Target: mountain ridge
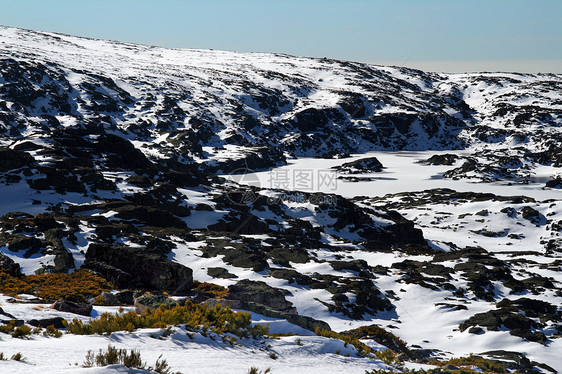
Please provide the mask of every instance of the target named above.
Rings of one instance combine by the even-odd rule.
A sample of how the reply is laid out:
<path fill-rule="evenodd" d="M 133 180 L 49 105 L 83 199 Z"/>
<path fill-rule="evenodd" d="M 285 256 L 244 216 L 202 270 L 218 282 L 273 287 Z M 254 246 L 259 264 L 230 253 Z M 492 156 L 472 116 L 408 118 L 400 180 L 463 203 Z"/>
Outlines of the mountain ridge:
<path fill-rule="evenodd" d="M 129 138 L 154 141 L 170 131 L 180 131 L 161 142 L 163 149 L 158 151 L 141 144 L 139 148 L 147 154 L 166 153 L 205 163 L 221 158 L 211 147 L 228 147 L 239 157 L 245 157 L 251 148 L 258 146 L 276 147 L 288 155 L 324 157 L 375 150 L 415 150 L 461 148 L 490 143 L 540 145 L 539 135 L 527 139 L 534 132 L 517 130 L 532 118 L 553 128 L 562 122 L 562 106 L 560 97 L 542 107 L 548 95 L 540 93 L 551 85 L 555 89 L 562 84 L 561 75 L 477 74 L 438 74 L 403 68 L 390 68 L 336 60 L 301 58 L 275 54 L 247 54 L 221 51 L 175 50 L 126 44 L 4 28 L 14 39 L 13 44 L 32 44 L 28 49 L 9 45 L 11 38 L 2 42 L 3 53 L 43 62 L 42 68 L 53 85 L 64 85 L 72 97 L 62 92 L 34 89 L 32 66 L 28 66 L 28 87 L 21 92 L 3 92 L 4 101 L 30 105 L 29 99 L 48 101 L 24 116 L 36 122 L 47 121 L 40 116 L 55 116 L 60 121 L 85 125 L 92 121 L 100 123 L 110 131 L 117 131 Z M 516 105 L 518 86 L 526 87 L 539 105 Z M 18 120 L 3 110 L 4 131 L 13 130 Z M 170 143 L 182 143 L 185 139 L 195 147 L 177 155 Z M 503 100 L 481 98 L 477 91 L 485 89 Z M 499 120 L 507 124 L 506 130 L 490 124 Z M 282 157 L 276 156 L 270 163 L 283 161 Z M 4 62 L 4 76 L 11 68 Z M 486 111 L 480 113 L 474 109 L 487 106 Z M 27 77 L 24 67 L 17 76 Z M 64 54 L 56 55 L 62 44 Z M 84 73 L 84 68 L 90 69 L 90 75 Z"/>

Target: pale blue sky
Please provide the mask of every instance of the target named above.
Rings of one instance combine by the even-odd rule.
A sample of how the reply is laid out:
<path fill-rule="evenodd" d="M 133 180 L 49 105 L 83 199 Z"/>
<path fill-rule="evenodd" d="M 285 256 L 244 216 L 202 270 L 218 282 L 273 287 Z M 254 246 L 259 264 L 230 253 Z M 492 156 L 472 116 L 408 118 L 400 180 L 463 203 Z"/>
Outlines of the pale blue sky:
<path fill-rule="evenodd" d="M 336 0 L 204 0 L 198 1 L 178 0 L 0 0 L 0 24 L 37 30 L 51 31 L 83 36 L 181 48 L 209 48 L 239 51 L 280 52 L 303 56 L 326 57 L 375 63 L 413 66 L 431 70 L 514 70 L 562 72 L 562 0 Z"/>

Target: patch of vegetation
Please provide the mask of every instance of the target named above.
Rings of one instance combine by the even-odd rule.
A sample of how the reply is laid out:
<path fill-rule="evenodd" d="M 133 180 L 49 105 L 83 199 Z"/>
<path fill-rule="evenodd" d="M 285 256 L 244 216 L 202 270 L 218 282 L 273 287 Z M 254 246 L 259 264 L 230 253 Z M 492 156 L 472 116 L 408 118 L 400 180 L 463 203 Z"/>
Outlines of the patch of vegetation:
<path fill-rule="evenodd" d="M 484 358 L 472 355 L 466 356 L 468 357 L 454 358 L 447 361 L 433 362 L 430 363 L 440 367 L 451 365 L 460 369 L 462 368 L 463 371 L 468 370 L 473 370 L 473 372 L 496 373 L 507 373 L 506 367 L 500 363 L 485 359 Z M 476 367 L 479 370 L 475 370 Z"/>
<path fill-rule="evenodd" d="M 387 349 L 383 351 L 376 351 L 362 342 L 357 338 L 349 334 L 339 333 L 318 328 L 314 331 L 317 335 L 341 340 L 345 342 L 345 347 L 349 344 L 356 348 L 358 356 L 365 357 L 371 357 L 379 359 L 388 365 L 396 367 L 401 367 L 402 363 L 399 357 L 399 353 L 395 352 L 391 349 Z"/>
<path fill-rule="evenodd" d="M 22 339 L 27 337 L 33 333 L 37 333 L 42 329 L 32 329 L 28 326 L 23 324 L 16 327 L 15 321 L 11 321 L 8 323 L 0 326 L 0 332 L 12 335 L 12 337 L 17 338 L 22 338 Z"/>
<path fill-rule="evenodd" d="M 18 352 L 11 356 L 11 360 L 18 361 L 25 361 L 25 358 L 22 353 Z"/>
<path fill-rule="evenodd" d="M 43 334 L 44 336 L 48 336 L 58 338 L 62 337 L 62 332 L 57 329 L 52 325 L 48 326 L 44 329 L 37 327 L 32 329 L 28 326 L 24 324 L 16 327 L 15 321 L 10 321 L 9 323 L 0 325 L 0 333 L 10 334 L 15 338 L 26 338 L 33 334 Z"/>
<path fill-rule="evenodd" d="M 109 345 L 106 351 L 101 350 L 96 354 L 91 350 L 87 352 L 85 359 L 83 363 L 83 367 L 93 367 L 95 366 L 102 367 L 110 365 L 119 364 L 123 365 L 128 368 L 146 369 L 152 372 L 160 374 L 173 374 L 166 360 L 161 360 L 161 355 L 157 360 L 154 366 L 149 366 L 147 369 L 145 361 L 143 362 L 139 351 L 135 350 L 130 350 L 128 354 L 126 349 L 118 349 L 113 346 Z M 179 371 L 174 374 L 181 374 Z"/>
<path fill-rule="evenodd" d="M 248 370 L 248 374 L 266 374 L 271 373 L 271 368 L 268 368 L 264 371 L 260 371 L 257 367 L 252 367 Z"/>
<path fill-rule="evenodd" d="M 228 289 L 224 287 L 212 283 L 193 281 L 193 289 L 197 291 L 209 294 L 217 298 L 225 298 L 228 294 Z"/>
<path fill-rule="evenodd" d="M 32 329 L 28 326 L 24 324 L 19 326 L 16 326 L 12 333 L 12 337 L 17 338 L 25 338 L 31 335 L 32 333 Z"/>
<path fill-rule="evenodd" d="M 356 329 L 345 331 L 341 333 L 357 339 L 363 339 L 365 338 L 374 340 L 378 343 L 384 345 L 397 353 L 403 353 L 410 357 L 413 356 L 407 346 L 406 342 L 402 340 L 390 332 L 376 325 L 371 325 L 369 326 L 363 326 Z"/>
<path fill-rule="evenodd" d="M 337 339 L 343 341 L 347 344 L 350 344 L 356 348 L 358 355 L 364 357 L 375 352 L 368 346 L 357 339 L 351 336 L 319 328 L 318 327 L 315 331 L 316 334 L 320 336 Z"/>
<path fill-rule="evenodd" d="M 25 360 L 25 358 L 22 353 L 18 352 L 13 355 L 12 355 L 10 359 L 16 361 L 20 361 L 20 362 Z M 8 359 L 4 354 L 3 352 L 0 352 L 0 361 L 7 361 Z"/>
<path fill-rule="evenodd" d="M 402 374 L 485 374 L 504 374 L 509 372 L 502 363 L 485 359 L 474 355 L 471 355 L 466 357 L 456 358 L 444 361 L 431 361 L 427 364 L 438 366 L 438 368 L 426 370 L 422 369 L 416 370 L 403 370 Z M 395 374 L 395 371 L 374 369 L 370 371 L 365 371 L 365 374 Z"/>
<path fill-rule="evenodd" d="M 75 319 L 70 322 L 65 321 L 65 325 L 71 333 L 79 335 L 104 334 L 109 334 L 116 331 L 132 331 L 139 328 L 164 328 L 170 325 L 184 325 L 188 329 L 209 331 L 219 334 L 230 333 L 240 337 L 247 337 L 251 336 L 256 338 L 267 334 L 269 329 L 268 325 L 251 325 L 251 313 L 236 312 L 231 309 L 218 306 L 211 307 L 186 301 L 185 305 L 169 307 L 162 306 L 155 309 L 149 309 L 143 313 L 139 314 L 132 311 L 122 314 L 103 313 L 99 318 L 85 322 Z"/>
<path fill-rule="evenodd" d="M 62 332 L 56 328 L 52 325 L 50 325 L 45 328 L 45 331 L 43 331 L 43 335 L 46 336 L 50 337 L 59 338 L 62 336 Z"/>
<path fill-rule="evenodd" d="M 54 274 L 26 275 L 13 276 L 4 271 L 0 271 L 0 293 L 11 296 L 16 296 L 20 294 L 29 294 L 47 300 L 51 300 L 64 299 L 79 302 L 86 302 L 89 298 L 98 296 L 104 291 L 109 291 L 114 288 L 104 279 L 90 272 L 83 270 L 79 270 L 69 274 L 58 273 Z"/>

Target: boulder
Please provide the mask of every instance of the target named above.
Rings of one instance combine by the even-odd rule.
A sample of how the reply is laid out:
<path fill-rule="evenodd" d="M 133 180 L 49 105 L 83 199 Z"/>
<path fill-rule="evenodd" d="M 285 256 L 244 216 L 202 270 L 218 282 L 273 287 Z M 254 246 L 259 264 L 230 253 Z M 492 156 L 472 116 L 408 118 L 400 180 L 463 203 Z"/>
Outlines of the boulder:
<path fill-rule="evenodd" d="M 234 274 L 230 273 L 227 269 L 220 267 L 209 267 L 207 270 L 207 274 L 212 277 L 217 278 L 228 279 L 238 277 Z"/>
<path fill-rule="evenodd" d="M 136 248 L 121 246 L 113 246 L 106 244 L 92 243 L 88 248 L 85 261 L 82 267 L 93 270 L 99 273 L 119 288 L 158 290 L 167 291 L 173 294 L 184 294 L 189 291 L 193 280 L 191 269 L 180 264 L 170 261 L 163 255 L 151 252 L 144 248 Z"/>
<path fill-rule="evenodd" d="M 56 317 L 52 318 L 38 319 L 33 319 L 26 322 L 31 326 L 45 328 L 49 326 L 52 326 L 58 329 L 62 328 L 66 328 L 65 327 L 63 323 L 64 319 L 61 317 Z"/>
<path fill-rule="evenodd" d="M 109 134 L 102 134 L 97 140 L 94 146 L 94 150 L 109 154 L 107 157 L 107 167 L 120 168 L 129 170 L 140 169 L 148 169 L 153 165 L 140 150 L 136 149 L 132 143 L 125 139 L 115 135 Z"/>
<path fill-rule="evenodd" d="M 542 220 L 542 216 L 543 217 L 541 213 L 535 209 L 529 206 L 528 206 L 521 208 L 521 213 L 523 218 L 528 220 L 532 223 L 536 224 L 540 224 Z"/>
<path fill-rule="evenodd" d="M 0 252 L 0 270 L 4 270 L 5 271 L 12 276 L 14 276 L 19 275 L 21 270 L 20 265 L 15 262 L 10 258 Z"/>
<path fill-rule="evenodd" d="M 329 118 L 324 111 L 313 108 L 309 108 L 296 113 L 292 122 L 300 131 L 305 132 L 319 130 L 329 123 Z"/>
<path fill-rule="evenodd" d="M 357 174 L 364 173 L 381 172 L 384 168 L 381 162 L 375 157 L 368 158 L 364 158 L 354 161 L 342 164 L 343 165 L 332 167 L 339 172 L 345 174 Z"/>
<path fill-rule="evenodd" d="M 20 168 L 30 164 L 34 162 L 34 160 L 28 153 L 20 151 L 13 150 L 9 148 L 0 147 L 0 172 L 4 172 Z"/>
<path fill-rule="evenodd" d="M 120 305 L 119 301 L 115 294 L 114 294 L 110 292 L 102 292 L 98 298 L 98 302 L 106 306 L 115 306 Z"/>
<path fill-rule="evenodd" d="M 558 177 L 557 177 L 546 182 L 546 187 L 551 188 L 562 188 L 562 178 Z"/>
<path fill-rule="evenodd" d="M 180 304 L 175 300 L 163 294 L 159 293 L 146 293 L 141 296 L 134 299 L 135 312 L 141 314 L 145 312 L 149 309 L 153 309 L 157 308 L 161 306 L 168 307 L 172 307 Z"/>
<path fill-rule="evenodd" d="M 285 298 L 286 291 L 272 287 L 261 281 L 253 281 L 245 279 L 238 282 L 234 285 L 229 286 L 229 292 L 226 298 L 232 300 L 238 300 L 244 302 L 250 302 L 262 304 L 272 309 L 283 313 L 295 315 L 297 314 L 296 308 L 289 302 Z"/>
<path fill-rule="evenodd" d="M 66 312 L 86 316 L 90 316 L 93 308 L 91 304 L 74 302 L 62 299 L 60 299 L 53 303 L 50 307 L 51 308 L 62 312 Z"/>
<path fill-rule="evenodd" d="M 454 164 L 459 158 L 460 157 L 454 154 L 435 154 L 428 159 L 420 162 L 427 164 L 428 165 L 443 165 L 450 166 Z"/>

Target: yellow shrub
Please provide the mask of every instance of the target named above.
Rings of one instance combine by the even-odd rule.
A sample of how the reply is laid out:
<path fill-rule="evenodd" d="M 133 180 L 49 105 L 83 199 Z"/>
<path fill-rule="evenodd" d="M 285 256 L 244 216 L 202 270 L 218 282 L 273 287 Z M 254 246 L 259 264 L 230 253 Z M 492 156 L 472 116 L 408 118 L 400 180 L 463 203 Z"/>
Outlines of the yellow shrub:
<path fill-rule="evenodd" d="M 104 279 L 87 271 L 82 270 L 78 270 L 70 274 L 56 274 L 24 275 L 16 277 L 12 276 L 4 271 L 0 271 L 0 293 L 12 296 L 20 294 L 30 294 L 41 298 L 47 300 L 65 299 L 75 301 L 87 301 L 90 297 L 94 297 L 100 294 L 104 291 L 110 291 L 113 287 Z"/>
<path fill-rule="evenodd" d="M 268 333 L 268 327 L 261 325 L 251 326 L 251 313 L 236 312 L 231 309 L 218 306 L 210 307 L 188 301 L 184 306 L 177 305 L 169 308 L 161 307 L 154 309 L 149 309 L 140 315 L 132 311 L 122 314 L 116 314 L 104 313 L 97 319 L 86 322 L 75 319 L 70 322 L 66 322 L 66 326 L 71 333 L 80 335 L 101 334 L 119 331 L 130 331 L 131 327 L 138 328 L 162 328 L 166 326 L 184 324 L 188 329 L 209 330 L 218 334 L 227 333 L 245 337 L 252 336 L 257 337 Z"/>
<path fill-rule="evenodd" d="M 222 298 L 226 297 L 228 293 L 228 289 L 224 287 L 211 283 L 194 281 L 193 284 L 193 289 L 202 292 L 210 294 L 217 298 Z"/>

